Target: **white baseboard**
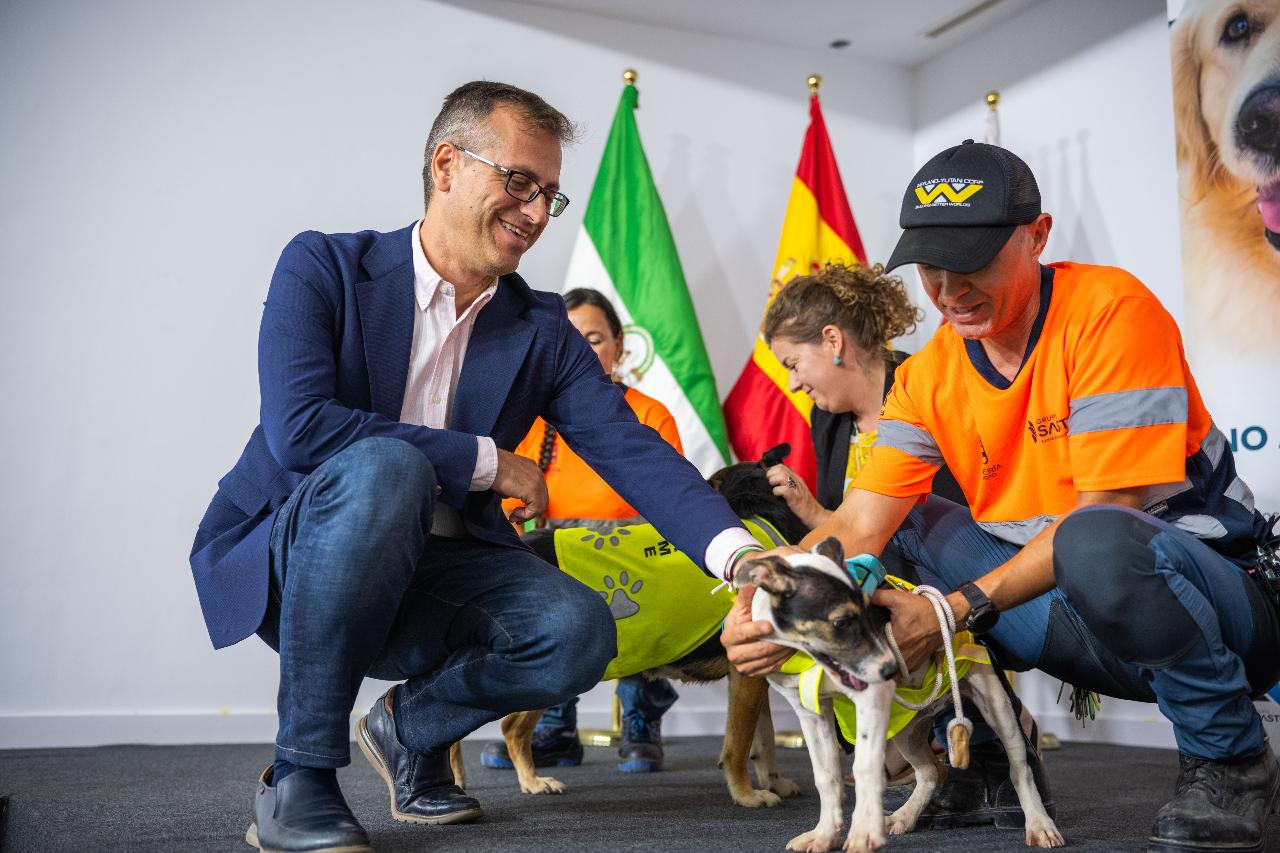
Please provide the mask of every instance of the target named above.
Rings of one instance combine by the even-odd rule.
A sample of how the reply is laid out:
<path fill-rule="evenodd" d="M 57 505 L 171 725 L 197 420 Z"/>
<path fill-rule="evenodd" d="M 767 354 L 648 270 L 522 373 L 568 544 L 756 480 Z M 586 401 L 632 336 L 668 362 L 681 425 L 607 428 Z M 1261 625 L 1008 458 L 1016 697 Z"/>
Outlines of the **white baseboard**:
<path fill-rule="evenodd" d="M 83 747 L 124 744 L 171 745 L 194 744 L 271 743 L 274 739 L 278 722 L 275 713 L 261 712 L 191 713 L 67 713 L 0 715 L 0 749 Z M 725 714 L 723 705 L 700 707 L 680 702 L 663 719 L 663 734 L 675 736 L 716 735 L 723 733 Z M 586 728 L 608 728 L 612 719 L 609 707 L 582 707 L 579 711 L 579 726 Z M 489 740 L 500 737 L 499 724 L 494 722 L 480 728 L 468 738 Z M 353 722 L 364 713 L 363 709 L 352 717 Z"/>
<path fill-rule="evenodd" d="M 0 749 L 83 747 L 122 744 L 176 745 L 187 744 L 271 743 L 276 733 L 277 717 L 271 712 L 177 713 L 65 713 L 0 715 Z M 1084 726 L 1068 712 L 1055 706 L 1041 707 L 1035 713 L 1042 731 L 1053 733 L 1066 742 L 1094 742 L 1160 748 L 1176 748 L 1171 725 L 1153 705 L 1117 702 L 1105 707 L 1097 719 Z M 717 702 L 680 701 L 667 713 L 662 724 L 665 736 L 721 735 L 724 729 L 725 707 Z M 611 721 L 610 707 L 600 702 L 584 702 L 578 713 L 580 728 L 608 728 Z M 1273 705 L 1258 704 L 1275 749 L 1280 750 L 1280 716 Z M 775 730 L 799 729 L 793 711 L 779 700 L 772 703 Z M 477 730 L 468 739 L 494 739 L 501 736 L 496 721 Z M 357 720 L 363 710 L 352 717 Z"/>
<path fill-rule="evenodd" d="M 1156 711 L 1152 716 L 1138 715 L 1100 714 L 1096 720 L 1089 721 L 1084 727 L 1070 712 L 1043 711 L 1036 714 L 1036 719 L 1041 731 L 1055 734 L 1062 742 L 1087 742 L 1158 748 L 1176 748 L 1172 725 Z"/>
<path fill-rule="evenodd" d="M 97 714 L 61 713 L 0 716 L 0 749 L 67 747 L 84 747 L 123 744 L 173 745 L 186 744 L 271 743 L 276 735 L 277 719 L 275 713 L 111 713 Z"/>

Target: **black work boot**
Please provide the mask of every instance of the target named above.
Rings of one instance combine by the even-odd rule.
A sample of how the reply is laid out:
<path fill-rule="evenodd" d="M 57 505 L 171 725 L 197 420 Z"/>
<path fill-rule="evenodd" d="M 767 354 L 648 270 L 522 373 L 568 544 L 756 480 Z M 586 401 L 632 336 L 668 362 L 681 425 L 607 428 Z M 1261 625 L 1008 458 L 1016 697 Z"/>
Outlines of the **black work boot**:
<path fill-rule="evenodd" d="M 373 853 L 367 835 L 351 812 L 339 788 L 334 773 L 300 767 L 276 784 L 273 778 L 273 766 L 268 765 L 259 778 L 254 801 L 255 820 L 246 831 L 245 841 L 261 850 L 285 853 Z"/>
<path fill-rule="evenodd" d="M 576 729 L 536 727 L 531 738 L 531 749 L 534 766 L 538 768 L 579 766 L 583 761 L 584 751 Z M 481 755 L 481 765 L 488 768 L 511 769 L 515 766 L 510 757 L 505 741 L 497 741 L 486 744 Z"/>
<path fill-rule="evenodd" d="M 1024 826 L 1025 817 L 1009 774 L 1009 763 L 1002 747 L 996 742 L 972 745 L 969 766 L 965 769 L 947 768 L 946 777 L 920 815 L 916 828 L 951 828 L 961 826 L 992 824 L 1001 828 L 1015 828 Z M 1045 770 L 1037 750 L 1027 746 L 1027 760 L 1045 809 L 1051 818 L 1055 817 L 1056 809 Z M 885 813 L 892 813 L 902 806 L 914 791 L 915 783 L 886 788 L 884 803 Z"/>
<path fill-rule="evenodd" d="M 1267 744 L 1261 755 L 1248 758 L 1212 761 L 1179 754 L 1180 772 L 1173 798 L 1159 810 L 1149 841 L 1148 853 L 1205 853 L 1209 851 L 1230 851 L 1234 853 L 1264 850 L 1266 824 L 1268 816 L 1280 810 L 1280 765 Z"/>
<path fill-rule="evenodd" d="M 445 824 L 473 821 L 482 815 L 479 802 L 466 794 L 455 782 L 449 763 L 447 748 L 431 753 L 413 752 L 402 744 L 396 732 L 394 720 L 394 697 L 396 688 L 392 687 L 357 724 L 357 743 L 368 760 L 387 785 L 390 795 L 392 817 L 398 821 L 421 824 Z"/>
<path fill-rule="evenodd" d="M 649 721 L 636 712 L 624 717 L 622 738 L 619 748 L 620 761 L 618 765 L 619 771 L 629 773 L 652 772 L 661 770 L 664 758 L 660 720 Z"/>

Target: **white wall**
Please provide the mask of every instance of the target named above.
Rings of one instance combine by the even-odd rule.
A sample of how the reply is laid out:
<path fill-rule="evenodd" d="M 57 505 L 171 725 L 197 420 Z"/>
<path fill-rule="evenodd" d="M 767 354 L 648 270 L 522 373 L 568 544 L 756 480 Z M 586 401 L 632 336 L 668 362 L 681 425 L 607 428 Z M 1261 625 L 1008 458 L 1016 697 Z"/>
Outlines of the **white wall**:
<path fill-rule="evenodd" d="M 421 214 L 421 146 L 443 95 L 463 81 L 486 76 L 530 87 L 586 125 L 586 139 L 566 157 L 562 184 L 576 203 L 550 227 L 521 270 L 536 288 L 558 289 L 628 65 L 640 70 L 641 132 L 679 247 L 723 394 L 749 356 L 807 116 L 806 74 L 823 73 L 826 116 L 867 245 L 883 257 L 896 235 L 894 209 L 911 153 L 909 73 L 832 54 L 817 55 L 497 2 L 289 0 L 200 4 L 183 0 L 122 0 L 112 3 L 32 0 L 0 4 L 0 197 L 5 205 L 0 240 L 6 302 L 0 344 L 7 415 L 0 429 L 4 476 L 0 502 L 0 746 L 271 739 L 276 659 L 256 638 L 217 654 L 209 647 L 186 562 L 191 538 L 216 481 L 233 463 L 257 418 L 255 350 L 260 306 L 278 252 L 296 231 L 400 228 Z M 688 689 L 667 730 L 713 730 L 724 707 L 718 688 Z M 596 692 L 586 704 L 588 725 L 605 721 L 608 697 Z M 368 685 L 360 710 L 379 688 Z"/>
<path fill-rule="evenodd" d="M 0 745 L 267 740 L 273 735 L 275 657 L 255 639 L 215 654 L 208 645 L 186 564 L 192 531 L 218 478 L 233 461 L 256 418 L 255 346 L 259 308 L 277 252 L 297 230 L 393 229 L 419 215 L 421 144 L 442 96 L 465 79 L 503 79 L 534 89 L 587 126 L 585 141 L 567 154 L 562 184 L 575 201 L 521 268 L 535 287 L 558 288 L 627 66 L 640 70 L 642 137 L 672 224 L 723 396 L 744 362 L 759 315 L 807 114 L 805 74 L 824 73 L 824 109 L 858 224 L 872 260 L 892 250 L 902 188 L 915 167 L 944 146 L 982 133 L 985 90 L 1002 90 L 1003 141 L 1030 161 L 1057 222 L 1048 257 L 1121 264 L 1145 280 L 1177 316 L 1182 312 L 1164 0 L 1043 2 L 910 73 L 829 54 L 817 55 L 498 2 L 286 0 L 208 4 L 135 0 L 105 4 L 62 1 L 0 4 L 0 196 L 5 204 L 0 246 L 8 303 L 0 343 L 7 412 L 0 430 L 5 476 L 0 502 Z M 1169 732 L 1153 707 L 1110 703 L 1085 736 L 1167 745 Z M 713 732 L 722 716 L 722 690 L 688 687 L 667 721 L 669 733 Z M 1019 686 L 1048 728 L 1070 738 L 1083 733 L 1053 701 L 1056 684 L 1029 674 Z M 602 687 L 584 701 L 584 725 L 604 724 L 609 703 Z M 370 684 L 357 707 L 362 710 L 380 687 Z"/>
<path fill-rule="evenodd" d="M 1182 315 L 1182 289 L 1168 37 L 1164 0 L 1077 0 L 1036 5 L 962 46 L 917 69 L 912 85 L 916 124 L 913 160 L 916 168 L 939 151 L 968 137 L 982 139 L 986 90 L 1000 90 L 1001 143 L 1024 158 L 1037 176 L 1045 209 L 1056 219 L 1044 260 L 1072 260 L 1125 267 L 1147 284 L 1177 319 Z M 1106 699 L 1100 718 L 1084 728 L 1069 715 L 1066 690 L 1061 705 L 1055 703 L 1059 682 L 1034 671 L 1019 677 L 1019 691 L 1044 728 L 1065 738 L 1172 747 L 1172 729 L 1154 706 Z"/>

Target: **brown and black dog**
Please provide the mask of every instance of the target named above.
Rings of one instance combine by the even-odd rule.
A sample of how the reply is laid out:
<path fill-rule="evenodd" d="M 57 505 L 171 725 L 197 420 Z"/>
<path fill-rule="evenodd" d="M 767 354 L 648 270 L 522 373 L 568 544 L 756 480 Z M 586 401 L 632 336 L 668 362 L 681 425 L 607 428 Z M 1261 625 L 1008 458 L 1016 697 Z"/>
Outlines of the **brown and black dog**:
<path fill-rule="evenodd" d="M 728 712 L 720 763 L 733 802 L 746 807 L 775 806 L 781 798 L 799 793 L 795 783 L 777 774 L 774 759 L 774 733 L 768 706 L 768 687 L 764 680 L 742 676 L 729 663 L 717 634 L 681 658 L 642 673 L 649 678 L 670 677 L 686 682 L 705 683 L 728 677 Z M 717 472 L 707 481 L 723 495 L 735 513 L 744 518 L 759 517 L 769 522 L 788 542 L 797 542 L 808 530 L 787 506 L 783 499 L 774 495 L 765 475 L 765 469 L 781 462 L 789 453 L 789 445 L 782 444 L 768 451 L 760 461 L 735 464 Z M 531 794 L 564 792 L 565 786 L 556 779 L 535 773 L 531 744 L 534 727 L 544 711 L 533 710 L 511 714 L 502 720 L 501 730 L 522 791 Z M 523 538 L 546 561 L 558 566 L 553 536 L 572 535 L 573 528 L 562 528 L 558 531 L 536 530 Z M 455 776 L 461 786 L 465 784 L 460 752 L 456 743 L 450 755 Z M 752 785 L 747 764 L 754 756 L 757 788 Z M 687 569 L 701 572 L 691 560 Z"/>
<path fill-rule="evenodd" d="M 871 604 L 869 596 L 849 579 L 840 542 L 830 537 L 808 552 L 743 561 L 736 569 L 736 586 L 754 585 L 753 618 L 770 622 L 774 628 L 773 641 L 806 653 L 820 667 L 803 675 L 796 671 L 771 673 L 767 680 L 792 705 L 801 722 L 822 804 L 817 825 L 789 841 L 788 850 L 823 852 L 841 847 L 843 789 L 836 732 L 837 698 L 847 698 L 856 709 L 855 804 L 844 849 L 852 853 L 866 853 L 883 847 L 886 834 L 910 833 L 945 773 L 928 743 L 934 710 L 951 700 L 946 692 L 912 719 L 892 740 L 915 768 L 916 788 L 908 800 L 890 816 L 883 813 L 885 778 L 882 769 L 895 689 L 899 684 L 920 688 L 929 662 L 910 673 L 902 673 L 886 638 L 889 611 Z M 1025 841 L 1028 846 L 1057 847 L 1065 843 L 1037 790 L 1014 707 L 991 663 L 974 662 L 959 684 L 961 692 L 970 696 L 997 733 L 1008 756 L 1011 777 L 1025 820 Z M 967 766 L 967 752 L 956 763 Z"/>

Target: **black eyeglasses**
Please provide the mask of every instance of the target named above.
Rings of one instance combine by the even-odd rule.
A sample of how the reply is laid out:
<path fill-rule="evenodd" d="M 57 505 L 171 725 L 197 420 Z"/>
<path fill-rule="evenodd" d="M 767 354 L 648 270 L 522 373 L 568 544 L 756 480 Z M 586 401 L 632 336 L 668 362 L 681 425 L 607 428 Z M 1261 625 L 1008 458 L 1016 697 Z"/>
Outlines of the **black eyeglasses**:
<path fill-rule="evenodd" d="M 570 203 L 568 197 L 559 192 L 551 192 L 539 184 L 525 173 L 500 165 L 454 143 L 455 148 L 463 154 L 489 166 L 506 176 L 505 190 L 510 196 L 526 203 L 531 202 L 541 194 L 547 201 L 549 217 L 558 217 Z"/>

